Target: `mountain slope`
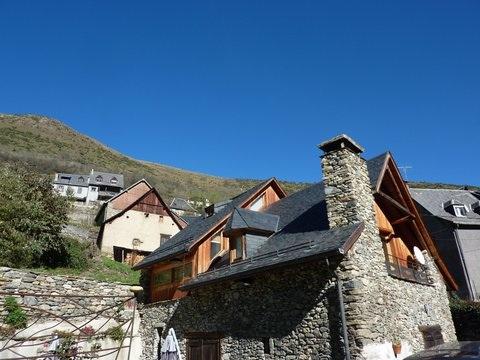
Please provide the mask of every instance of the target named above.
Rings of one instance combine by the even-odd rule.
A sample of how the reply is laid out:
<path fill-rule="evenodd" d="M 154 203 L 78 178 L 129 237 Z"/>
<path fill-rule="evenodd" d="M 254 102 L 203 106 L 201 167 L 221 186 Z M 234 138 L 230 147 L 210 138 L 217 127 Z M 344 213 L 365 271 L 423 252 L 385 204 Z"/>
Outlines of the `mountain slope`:
<path fill-rule="evenodd" d="M 107 147 L 99 142 L 76 131 L 57 120 L 42 116 L 32 115 L 16 115 L 0 114 L 0 161 L 9 161 L 20 160 L 26 162 L 43 173 L 52 174 L 56 172 L 88 172 L 93 168 L 97 170 L 124 173 L 126 186 L 141 178 L 146 178 L 167 199 L 177 196 L 200 200 L 206 198 L 213 202 L 231 197 L 256 184 L 259 180 L 228 179 L 196 173 L 163 165 L 135 160 Z M 307 185 L 301 183 L 281 182 L 286 191 L 291 193 Z"/>

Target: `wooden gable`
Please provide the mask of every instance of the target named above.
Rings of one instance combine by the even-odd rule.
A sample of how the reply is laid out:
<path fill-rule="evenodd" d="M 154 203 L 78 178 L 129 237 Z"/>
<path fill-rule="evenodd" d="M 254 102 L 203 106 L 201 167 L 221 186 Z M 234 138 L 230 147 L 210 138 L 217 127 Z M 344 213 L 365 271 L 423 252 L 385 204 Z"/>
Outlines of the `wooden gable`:
<path fill-rule="evenodd" d="M 152 188 L 151 187 L 146 180 L 141 180 L 131 186 L 109 201 L 110 205 L 113 209 L 120 210 L 124 209 L 134 202 L 148 191 Z"/>
<path fill-rule="evenodd" d="M 386 247 L 387 255 L 395 257 L 406 265 L 414 256 L 413 252 L 415 246 L 422 250 L 427 250 L 430 255 L 434 260 L 439 269 L 450 288 L 455 289 L 458 287 L 453 277 L 448 270 L 439 254 L 435 244 L 431 238 L 410 194 L 409 190 L 404 181 L 395 162 L 389 153 L 385 160 L 384 166 L 375 188 L 374 194 L 376 206 L 375 207 L 377 223 L 380 232 L 386 243 Z"/>

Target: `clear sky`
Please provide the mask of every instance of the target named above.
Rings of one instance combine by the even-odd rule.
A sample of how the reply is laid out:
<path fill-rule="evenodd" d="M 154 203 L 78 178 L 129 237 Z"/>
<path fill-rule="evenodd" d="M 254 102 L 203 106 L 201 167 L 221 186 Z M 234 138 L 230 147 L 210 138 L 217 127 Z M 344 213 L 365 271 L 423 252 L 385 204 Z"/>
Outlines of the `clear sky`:
<path fill-rule="evenodd" d="M 317 143 L 339 133 L 346 132 L 365 147 L 367 158 L 390 149 L 399 164 L 413 166 L 408 175 L 409 179 L 480 185 L 480 2 L 456 0 L 348 1 L 124 1 L 43 1 L 2 0 L 0 6 L 0 113 L 37 113 L 54 117 L 128 155 L 191 170 L 227 177 L 256 178 L 276 177 L 296 181 L 317 181 L 320 177 Z"/>

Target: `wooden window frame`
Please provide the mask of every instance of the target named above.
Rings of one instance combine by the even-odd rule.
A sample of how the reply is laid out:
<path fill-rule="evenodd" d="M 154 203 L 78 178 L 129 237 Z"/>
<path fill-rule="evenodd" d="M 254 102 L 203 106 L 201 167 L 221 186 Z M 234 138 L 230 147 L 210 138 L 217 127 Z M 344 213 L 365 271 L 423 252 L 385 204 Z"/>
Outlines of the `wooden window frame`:
<path fill-rule="evenodd" d="M 245 236 L 243 233 L 242 235 L 233 237 L 229 239 L 230 257 L 230 263 L 231 263 L 244 260 L 246 257 L 246 241 Z M 231 244 L 232 246 L 232 242 L 236 242 L 239 237 L 241 241 L 242 251 L 242 256 L 238 258 L 237 253 L 236 245 L 235 243 L 235 247 L 230 246 Z"/>

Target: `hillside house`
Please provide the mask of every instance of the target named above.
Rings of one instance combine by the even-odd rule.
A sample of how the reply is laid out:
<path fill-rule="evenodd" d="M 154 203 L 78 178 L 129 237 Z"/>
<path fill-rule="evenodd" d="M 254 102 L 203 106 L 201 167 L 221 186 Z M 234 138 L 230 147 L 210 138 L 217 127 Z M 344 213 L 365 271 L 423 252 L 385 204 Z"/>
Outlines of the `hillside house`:
<path fill-rule="evenodd" d="M 176 197 L 174 197 L 170 205 L 170 209 L 178 215 L 181 216 L 186 216 L 188 217 L 193 216 L 197 216 L 198 214 L 197 210 L 186 200 L 182 198 Z"/>
<path fill-rule="evenodd" d="M 413 352 L 440 342 L 456 339 L 448 304 L 447 289 L 457 289 L 457 285 L 439 255 L 438 251 L 418 213 L 410 194 L 391 155 L 387 152 L 366 162 L 361 156 L 363 149 L 345 134 L 320 144 L 324 181 L 287 196 L 277 181 L 272 178 L 225 202 L 210 206 L 202 219 L 194 222 L 174 236 L 135 266 L 144 272 L 145 305 L 142 310 L 143 342 L 143 359 L 154 359 L 156 333 L 175 329 L 186 360 L 212 359 L 395 359 L 391 342 L 402 342 L 400 359 Z"/>
<path fill-rule="evenodd" d="M 122 191 L 124 184 L 123 175 L 101 172 L 97 172 L 93 170 L 88 174 L 79 174 L 57 173 L 56 172 L 53 184 L 54 188 L 60 195 L 65 196 L 69 195 L 74 197 L 76 200 L 86 202 L 95 201 L 99 200 L 100 201 L 108 200 Z"/>
<path fill-rule="evenodd" d="M 480 193 L 469 190 L 431 189 L 424 189 L 412 188 L 410 192 L 439 251 L 450 271 L 456 279 L 459 286 L 458 295 L 463 298 L 476 301 L 480 300 Z"/>
<path fill-rule="evenodd" d="M 110 256 L 117 261 L 133 264 L 139 261 L 177 233 L 187 224 L 183 219 L 172 213 L 155 188 L 151 187 L 146 180 L 140 180 L 121 193 L 104 203 L 100 209 L 95 220 L 100 227 L 97 241 L 97 245 L 101 252 Z"/>

